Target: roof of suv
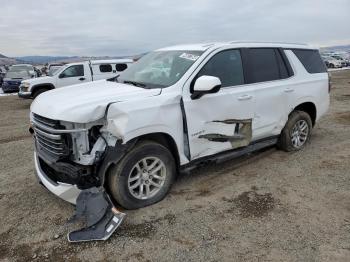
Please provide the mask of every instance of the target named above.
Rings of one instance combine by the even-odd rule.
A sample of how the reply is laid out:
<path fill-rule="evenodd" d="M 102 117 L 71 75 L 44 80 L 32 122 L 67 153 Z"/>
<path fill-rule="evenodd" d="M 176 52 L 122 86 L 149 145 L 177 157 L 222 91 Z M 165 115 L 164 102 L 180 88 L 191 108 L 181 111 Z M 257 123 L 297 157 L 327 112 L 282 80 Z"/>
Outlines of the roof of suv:
<path fill-rule="evenodd" d="M 239 48 L 240 47 L 272 47 L 291 48 L 314 49 L 316 48 L 305 44 L 292 43 L 272 42 L 259 42 L 237 41 L 232 41 L 230 42 L 225 42 L 203 43 L 195 44 L 181 45 L 177 45 L 158 49 L 158 51 L 182 50 L 204 51 L 211 48 L 214 49 L 227 46 Z"/>

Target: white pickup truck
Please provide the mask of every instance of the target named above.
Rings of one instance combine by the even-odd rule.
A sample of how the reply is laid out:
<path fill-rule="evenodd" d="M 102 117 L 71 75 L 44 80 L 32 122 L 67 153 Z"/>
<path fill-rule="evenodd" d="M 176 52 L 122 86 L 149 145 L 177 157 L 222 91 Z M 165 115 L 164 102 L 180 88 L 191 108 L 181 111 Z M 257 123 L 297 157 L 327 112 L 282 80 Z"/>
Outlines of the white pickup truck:
<path fill-rule="evenodd" d="M 18 96 L 27 99 L 33 99 L 43 92 L 57 88 L 78 84 L 99 80 L 113 78 L 126 69 L 133 61 L 132 59 L 117 59 L 113 60 L 94 60 L 76 63 L 71 63 L 61 67 L 51 75 L 43 77 L 22 81 L 19 90 Z"/>

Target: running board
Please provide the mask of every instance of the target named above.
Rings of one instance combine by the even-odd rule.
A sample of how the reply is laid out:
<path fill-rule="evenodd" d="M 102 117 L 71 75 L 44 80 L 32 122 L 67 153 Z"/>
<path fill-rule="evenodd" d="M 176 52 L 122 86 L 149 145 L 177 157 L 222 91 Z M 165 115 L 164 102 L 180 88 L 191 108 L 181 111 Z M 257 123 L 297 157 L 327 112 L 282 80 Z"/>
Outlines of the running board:
<path fill-rule="evenodd" d="M 205 157 L 198 159 L 195 160 L 181 167 L 180 168 L 180 173 L 188 173 L 199 166 L 210 162 L 219 163 L 234 159 L 253 152 L 258 151 L 264 148 L 270 147 L 276 145 L 278 141 L 278 137 L 275 137 L 271 138 L 257 141 L 243 148 L 228 151 L 216 154 L 212 156 Z"/>

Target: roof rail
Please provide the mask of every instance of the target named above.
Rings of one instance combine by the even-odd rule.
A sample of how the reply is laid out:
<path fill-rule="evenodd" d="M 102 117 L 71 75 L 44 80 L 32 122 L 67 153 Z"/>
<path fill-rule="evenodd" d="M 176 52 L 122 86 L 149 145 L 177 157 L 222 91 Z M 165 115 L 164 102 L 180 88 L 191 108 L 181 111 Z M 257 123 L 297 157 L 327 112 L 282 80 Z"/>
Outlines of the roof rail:
<path fill-rule="evenodd" d="M 238 43 L 258 43 L 262 44 L 260 43 L 271 44 L 283 44 L 298 45 L 307 46 L 308 44 L 301 43 L 297 43 L 283 42 L 274 42 L 258 41 L 232 41 L 228 42 L 231 44 Z"/>

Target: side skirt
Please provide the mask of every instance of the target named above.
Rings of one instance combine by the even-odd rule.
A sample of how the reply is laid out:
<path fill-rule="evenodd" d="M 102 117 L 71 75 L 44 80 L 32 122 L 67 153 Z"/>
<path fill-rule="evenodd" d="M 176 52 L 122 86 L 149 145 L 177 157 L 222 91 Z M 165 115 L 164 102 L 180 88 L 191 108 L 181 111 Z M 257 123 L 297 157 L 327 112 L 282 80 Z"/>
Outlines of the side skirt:
<path fill-rule="evenodd" d="M 184 165 L 180 167 L 180 173 L 188 174 L 194 169 L 205 164 L 210 163 L 220 163 L 237 158 L 250 153 L 269 147 L 276 145 L 278 140 L 278 136 L 273 136 L 275 137 L 270 137 L 265 139 L 259 140 L 253 142 L 249 145 L 245 147 L 228 151 L 222 152 L 214 155 L 201 158 L 192 161 L 188 164 Z"/>

